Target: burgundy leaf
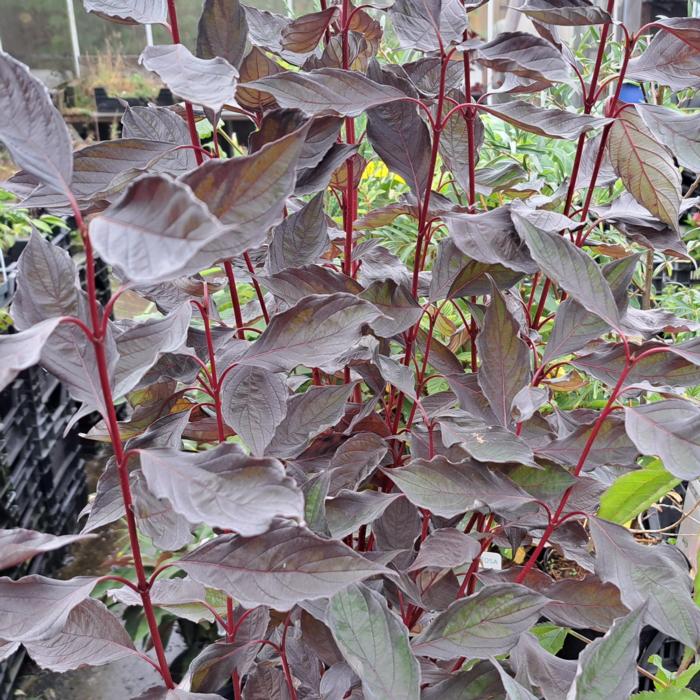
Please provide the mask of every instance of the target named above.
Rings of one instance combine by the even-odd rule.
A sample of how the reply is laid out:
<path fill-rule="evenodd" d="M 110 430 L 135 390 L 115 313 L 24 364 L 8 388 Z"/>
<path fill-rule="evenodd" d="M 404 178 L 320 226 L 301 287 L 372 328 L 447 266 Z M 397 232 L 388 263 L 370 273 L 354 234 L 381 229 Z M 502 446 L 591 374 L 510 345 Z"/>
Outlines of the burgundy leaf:
<path fill-rule="evenodd" d="M 223 536 L 202 545 L 179 560 L 178 565 L 195 579 L 222 590 L 236 599 L 245 607 L 264 605 L 283 611 L 303 600 L 311 600 L 331 596 L 351 584 L 386 571 L 381 566 L 374 564 L 338 541 L 326 540 L 298 526 L 282 526 L 258 537 L 247 538 Z"/>
<path fill-rule="evenodd" d="M 399 469 L 383 470 L 412 503 L 444 517 L 451 517 L 486 506 L 496 512 L 511 512 L 533 508 L 533 498 L 523 491 L 510 480 L 490 470 L 484 465 L 466 461 L 459 463 L 450 462 L 444 457 L 438 456 L 429 461 L 416 459 Z"/>
<path fill-rule="evenodd" d="M 199 20 L 197 37 L 196 56 L 202 59 L 213 59 L 220 56 L 235 68 L 239 68 L 245 52 L 248 29 L 245 11 L 237 0 L 206 0 Z"/>
<path fill-rule="evenodd" d="M 459 111 L 450 116 L 445 123 L 442 131 L 439 146 L 439 151 L 445 165 L 451 172 L 455 179 L 465 192 L 469 192 L 469 132 L 465 116 Z M 477 112 L 474 116 L 474 138 L 475 166 L 478 162 L 479 154 L 484 140 L 484 129 L 482 120 Z"/>
<path fill-rule="evenodd" d="M 275 274 L 287 268 L 298 268 L 308 264 L 316 263 L 329 246 L 327 231 L 327 221 L 323 206 L 323 193 L 319 193 L 297 211 L 291 214 L 280 224 L 273 229 L 271 242 L 268 251 L 268 258 L 266 267 L 268 274 Z"/>
<path fill-rule="evenodd" d="M 599 128 L 609 123 L 609 119 L 579 114 L 559 109 L 545 109 L 520 100 L 484 107 L 485 111 L 523 130 L 543 136 L 572 140 L 591 130 Z"/>
<path fill-rule="evenodd" d="M 182 44 L 148 46 L 141 54 L 140 63 L 148 70 L 156 73 L 171 90 L 184 99 L 217 112 L 227 103 L 233 102 L 239 72 L 224 58 L 218 57 L 206 59 L 196 57 Z"/>
<path fill-rule="evenodd" d="M 79 541 L 90 539 L 90 535 L 68 535 L 58 536 L 27 529 L 14 528 L 0 530 L 0 570 L 7 569 L 43 553 L 55 550 Z"/>
<path fill-rule="evenodd" d="M 129 635 L 118 620 L 100 601 L 88 599 L 80 603 L 70 611 L 65 624 L 59 634 L 42 639 L 24 642 L 30 656 L 40 667 L 59 672 L 63 672 L 85 666 L 97 666 L 107 664 L 120 659 L 138 654 Z"/>
<path fill-rule="evenodd" d="M 425 2 L 418 0 L 397 0 L 390 8 L 389 15 L 401 47 L 407 49 L 415 49 L 426 52 L 439 50 L 441 43 L 445 46 L 461 41 L 463 32 L 467 27 L 467 20 L 465 11 L 461 4 L 455 0 L 429 0 Z"/>
<path fill-rule="evenodd" d="M 527 0 L 518 10 L 534 20 L 550 24 L 568 26 L 583 26 L 595 24 L 607 24 L 613 20 L 607 11 L 597 6 L 589 0 Z"/>
<path fill-rule="evenodd" d="M 508 426 L 512 423 L 511 408 L 513 400 L 520 390 L 529 383 L 531 375 L 530 364 L 530 354 L 527 346 L 519 336 L 519 325 L 508 310 L 504 297 L 492 281 L 492 291 L 491 302 L 485 315 L 483 327 L 477 337 L 477 346 L 482 362 L 478 374 L 479 384 L 488 400 L 491 407 L 502 426 Z"/>
<path fill-rule="evenodd" d="M 555 82 L 564 82 L 568 81 L 570 73 L 569 67 L 559 51 L 544 39 L 524 32 L 504 32 L 488 43 L 480 46 L 475 50 L 476 58 L 481 64 L 498 71 L 514 74 L 526 78 L 538 80 L 547 80 Z"/>
<path fill-rule="evenodd" d="M 90 226 L 90 235 L 93 243 L 102 258 L 116 265 L 134 282 L 148 282 L 171 279 L 183 274 L 197 254 L 209 241 L 222 235 L 224 228 L 193 195 L 188 187 L 160 176 L 147 176 L 136 181 L 118 201 L 93 220 Z"/>
<path fill-rule="evenodd" d="M 534 625 L 547 602 L 546 598 L 518 584 L 505 583 L 486 586 L 475 594 L 454 602 L 447 610 L 439 614 L 421 634 L 413 640 L 413 649 L 417 654 L 447 660 L 462 656 L 473 658 L 486 658 L 507 652 L 515 646 L 521 634 Z"/>
<path fill-rule="evenodd" d="M 682 479 L 695 479 L 700 473 L 700 409 L 694 404 L 682 399 L 671 399 L 638 406 L 625 408 L 625 425 L 628 435 L 642 454 L 659 455 L 667 471 Z"/>
<path fill-rule="evenodd" d="M 274 98 L 267 93 L 245 87 L 246 83 L 280 72 L 284 69 L 276 63 L 257 47 L 253 46 L 241 63 L 239 82 L 236 92 L 236 102 L 241 106 L 248 109 L 261 110 L 275 104 Z"/>
<path fill-rule="evenodd" d="M 176 688 L 170 689 L 163 687 L 153 687 L 131 700 L 221 700 L 221 696 L 217 694 L 203 693 L 195 693 Z"/>
<path fill-rule="evenodd" d="M 231 529 L 247 537 L 264 533 L 276 518 L 302 519 L 303 503 L 300 493 L 292 479 L 286 476 L 282 464 L 274 459 L 253 459 L 242 454 L 236 446 L 223 444 L 213 450 L 190 455 L 170 449 L 153 449 L 140 451 L 141 467 L 151 490 L 157 497 L 169 499 L 175 510 L 194 524 L 204 522 L 216 527 Z"/>
<path fill-rule="evenodd" d="M 651 105 L 638 105 L 637 110 L 647 128 L 657 139 L 671 150 L 681 165 L 695 172 L 700 172 L 700 139 L 698 135 L 700 131 L 700 114 L 687 114 L 661 106 Z"/>
<path fill-rule="evenodd" d="M 83 4 L 87 12 L 93 12 L 121 22 L 147 24 L 166 24 L 168 16 L 167 0 L 83 0 Z"/>
<path fill-rule="evenodd" d="M 283 378 L 262 368 L 251 366 L 240 366 L 229 372 L 220 387 L 221 393 L 222 414 L 226 423 L 233 428 L 256 457 L 262 456 L 275 431 L 286 415 L 288 389 Z"/>
<path fill-rule="evenodd" d="M 448 677 L 423 691 L 422 700 L 502 700 L 504 696 L 504 689 L 498 673 L 491 663 L 483 661 L 477 663 L 467 671 L 459 671 L 448 675 Z"/>
<path fill-rule="evenodd" d="M 336 425 L 345 413 L 346 403 L 354 387 L 353 383 L 337 385 L 312 387 L 306 392 L 292 396 L 287 403 L 285 416 L 276 429 L 273 436 L 266 449 L 267 454 L 284 458 L 295 456 L 304 450 L 311 439 L 328 428 Z"/>
<path fill-rule="evenodd" d="M 281 300 L 289 304 L 295 304 L 305 297 L 315 294 L 324 295 L 329 295 L 336 292 L 342 292 L 350 294 L 359 294 L 364 288 L 354 279 L 341 273 L 319 265 L 306 265 L 295 269 L 286 269 L 269 276 L 259 276 L 259 279 L 269 291 Z"/>
<path fill-rule="evenodd" d="M 47 638 L 58 634 L 64 627 L 71 611 L 89 596 L 98 579 L 91 577 L 78 577 L 67 580 L 57 580 L 35 575 L 31 575 L 15 580 L 4 577 L 0 578 L 0 640 L 28 642 Z"/>
<path fill-rule="evenodd" d="M 639 543 L 626 528 L 594 518 L 588 522 L 596 552 L 595 561 L 595 572 L 601 580 L 611 582 L 619 588 L 623 604 L 631 610 L 647 602 L 646 622 L 687 645 L 696 645 L 700 636 L 700 612 L 691 597 L 691 580 L 688 575 L 687 562 L 681 553 L 672 545 L 664 544 L 649 546 Z"/>
<path fill-rule="evenodd" d="M 576 671 L 576 662 L 559 658 L 544 649 L 537 638 L 533 634 L 528 632 L 521 636 L 516 647 L 512 650 L 510 658 L 517 672 L 516 678 L 527 678 L 531 685 L 540 688 L 545 700 L 560 700 L 564 698 L 573 681 Z"/>
<path fill-rule="evenodd" d="M 405 98 L 404 93 L 394 87 L 380 85 L 359 73 L 339 69 L 325 68 L 308 72 L 286 72 L 273 75 L 248 83 L 248 87 L 271 93 L 282 107 L 299 109 L 311 116 L 331 112 L 341 116 L 357 116 L 369 108 Z"/>
<path fill-rule="evenodd" d="M 279 140 L 269 144 L 254 154 L 244 157 L 226 160 L 212 159 L 183 178 L 183 182 L 190 187 L 196 196 L 206 204 L 211 212 L 225 224 L 233 226 L 247 247 L 253 247 L 262 242 L 268 229 L 282 221 L 285 201 L 294 189 L 296 165 L 304 144 L 308 126 L 303 126 Z M 233 248 L 228 258 L 242 253 Z"/>
<path fill-rule="evenodd" d="M 384 314 L 372 322 L 372 328 L 378 336 L 387 338 L 392 337 L 411 328 L 419 321 L 422 315 L 422 310 L 405 285 L 399 285 L 392 280 L 378 281 L 374 282 L 358 296 L 372 304 Z"/>
<path fill-rule="evenodd" d="M 337 539 L 341 539 L 354 532 L 362 525 L 371 523 L 379 517 L 394 500 L 402 496 L 398 494 L 386 494 L 369 490 L 358 492 L 342 489 L 334 496 L 326 501 L 325 506 L 326 518 L 331 535 Z"/>
<path fill-rule="evenodd" d="M 656 140 L 639 115 L 631 109 L 624 109 L 618 116 L 610 130 L 607 147 L 612 167 L 622 180 L 627 190 L 643 206 L 664 223 L 677 230 L 681 201 L 681 177 L 670 153 Z"/>
<path fill-rule="evenodd" d="M 638 686 L 637 658 L 639 651 L 639 636 L 645 621 L 647 605 L 643 604 L 626 616 L 619 618 L 604 637 L 596 639 L 582 651 L 579 657 L 577 672 L 567 698 L 574 700 L 627 700 Z"/>
<path fill-rule="evenodd" d="M 72 178 L 72 145 L 70 135 L 59 111 L 53 106 L 47 89 L 37 78 L 33 77 L 26 66 L 0 50 L 0 138 L 16 163 L 38 181 L 45 184 L 50 191 L 67 192 Z"/>
<path fill-rule="evenodd" d="M 434 531 L 423 541 L 417 557 L 411 565 L 408 571 L 414 571 L 426 567 L 453 568 L 469 563 L 481 552 L 481 548 L 477 540 L 453 528 L 443 528 Z"/>
<path fill-rule="evenodd" d="M 334 359 L 361 337 L 362 328 L 377 318 L 381 314 L 373 305 L 348 294 L 339 293 L 326 296 L 312 295 L 304 298 L 290 309 L 275 316 L 266 329 L 239 360 L 243 364 L 255 365 L 273 371 L 287 371 L 301 364 L 311 367 L 323 367 L 332 365 Z"/>

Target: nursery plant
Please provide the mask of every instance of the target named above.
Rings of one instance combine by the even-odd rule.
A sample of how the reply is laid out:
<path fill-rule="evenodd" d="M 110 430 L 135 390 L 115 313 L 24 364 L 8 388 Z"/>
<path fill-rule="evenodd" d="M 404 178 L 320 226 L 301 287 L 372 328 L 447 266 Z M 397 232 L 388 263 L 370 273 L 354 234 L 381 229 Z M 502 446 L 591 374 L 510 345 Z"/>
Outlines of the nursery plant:
<path fill-rule="evenodd" d="M 90 436 L 108 442 L 112 453 L 78 538 L 125 518 L 134 575 L 0 578 L 0 651 L 7 656 L 22 644 L 39 666 L 60 671 L 137 656 L 163 679 L 141 699 L 234 698 L 430 700 L 457 698 L 624 700 L 638 689 L 641 628 L 651 626 L 687 647 L 688 669 L 700 642 L 700 620 L 687 561 L 673 545 L 636 539 L 609 503 L 599 515 L 601 498 L 610 486 L 653 470 L 648 487 L 660 491 L 700 475 L 700 407 L 682 391 L 700 383 L 700 342 L 692 336 L 698 325 L 663 308 L 644 308 L 629 283 L 648 261 L 645 250 L 685 257 L 679 222 L 697 201 L 682 194 L 681 171 L 700 172 L 700 116 L 656 104 L 650 96 L 700 87 L 700 19 L 659 19 L 634 33 L 612 21 L 616 7 L 583 0 L 528 0 L 519 7 L 535 31 L 504 33 L 487 42 L 469 31 L 470 14 L 485 0 L 396 0 L 392 5 L 321 2 L 318 11 L 292 19 L 227 0 L 205 0 L 195 55 L 180 43 L 175 0 L 84 0 L 85 9 L 120 22 L 167 24 L 173 42 L 146 48 L 140 61 L 185 102 L 182 108 L 135 107 L 125 110 L 122 139 L 73 150 L 67 129 L 43 86 L 13 57 L 0 53 L 0 137 L 22 171 L 7 186 L 24 195 L 22 206 L 73 215 L 84 244 L 87 272 L 84 290 L 69 255 L 34 234 L 22 256 L 12 317 L 18 333 L 0 336 L 0 388 L 36 362 L 61 379 L 82 406 L 76 417 L 95 412 L 102 418 Z M 511 130 L 572 143 L 573 167 L 558 183 L 530 168 L 533 158 L 479 160 L 502 122 Z M 157 609 L 216 628 L 220 637 L 201 651 L 181 678 L 171 674 L 156 616 Z M 233 110 L 255 123 L 245 154 L 226 159 L 198 142 L 197 120 L 216 122 L 222 109 Z M 0 567 L 9 567 L 68 541 L 47 533 L 8 529 L 0 534 Z M 388 204 L 359 212 L 367 160 L 401 178 L 404 192 Z M 112 600 L 144 610 L 152 653 L 136 648 L 116 614 L 90 594 L 108 581 Z M 413 251 L 401 260 L 372 233 L 399 218 L 413 234 Z M 145 320 L 113 320 L 114 304 L 126 292 L 152 300 L 159 314 Z M 96 255 L 110 264 L 121 285 L 104 307 L 98 302 L 93 274 Z M 587 61 L 579 61 L 564 39 L 578 26 L 598 37 Z M 576 661 L 557 658 L 553 641 L 570 633 L 589 642 Z M 685 688 L 690 671 L 675 684 L 658 677 L 659 697 L 698 697 Z M 619 99 L 627 80 L 645 85 L 649 102 L 631 105 Z M 556 398 L 591 385 L 603 399 L 579 405 Z M 476 70 L 490 71 L 490 88 L 476 97 L 472 82 Z M 161 555 L 144 559 L 145 542 Z M 614 30 L 624 37 L 612 52 Z"/>

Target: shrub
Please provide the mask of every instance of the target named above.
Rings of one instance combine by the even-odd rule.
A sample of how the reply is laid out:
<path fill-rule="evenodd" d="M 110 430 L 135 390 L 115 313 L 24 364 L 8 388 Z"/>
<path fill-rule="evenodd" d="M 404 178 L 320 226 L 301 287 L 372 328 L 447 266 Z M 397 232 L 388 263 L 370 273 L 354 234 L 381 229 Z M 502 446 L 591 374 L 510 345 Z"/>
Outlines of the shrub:
<path fill-rule="evenodd" d="M 698 118 L 659 105 L 620 102 L 624 80 L 694 89 L 700 74 L 700 19 L 668 19 L 626 35 L 616 66 L 609 59 L 612 0 L 605 11 L 587 0 L 529 0 L 519 9 L 533 21 L 537 34 L 512 32 L 484 43 L 468 31 L 468 13 L 485 2 L 399 0 L 386 10 L 335 4 L 293 20 L 221 0 L 205 1 L 195 56 L 180 44 L 174 2 L 84 2 L 89 9 L 138 22 L 169 22 L 174 44 L 146 48 L 141 62 L 186 101 L 184 113 L 153 107 L 126 110 L 123 139 L 72 152 L 69 134 L 42 86 L 11 56 L 0 55 L 0 135 L 34 189 L 23 206 L 72 210 L 85 246 L 87 284 L 81 290 L 71 258 L 35 234 L 23 254 L 12 314 L 18 333 L 1 337 L 0 387 L 34 362 L 58 376 L 88 411 L 103 417 L 92 436 L 110 442 L 113 454 L 100 481 L 83 533 L 126 518 L 134 576 L 79 577 L 62 582 L 34 576 L 0 582 L 2 651 L 24 645 L 37 664 L 60 671 L 137 654 L 158 668 L 164 682 L 142 698 L 213 697 L 231 678 L 233 697 L 260 698 L 626 698 L 636 689 L 639 630 L 649 624 L 695 651 L 700 643 L 700 613 L 692 597 L 686 563 L 672 545 L 644 545 L 616 520 L 608 496 L 605 519 L 597 516 L 601 495 L 614 480 L 654 469 L 653 488 L 700 476 L 700 409 L 679 390 L 698 383 L 699 341 L 672 337 L 698 327 L 661 308 L 641 309 L 629 285 L 641 263 L 638 247 L 684 256 L 679 220 L 696 200 L 682 196 L 680 166 L 698 172 Z M 485 116 L 539 137 L 571 141 L 575 159 L 569 176 L 552 187 L 521 159 L 497 159 L 479 168 Z M 154 608 L 217 625 L 222 637 L 198 654 L 177 686 L 168 667 Z M 224 104 L 255 122 L 247 155 L 226 159 L 199 146 L 193 103 L 215 124 Z M 406 189 L 402 197 L 357 216 L 368 145 Z M 136 650 L 117 617 L 89 594 L 107 580 L 117 602 L 143 608 L 156 660 Z M 2 532 L 4 567 L 64 542 L 48 534 L 13 530 Z M 371 234 L 400 216 L 411 223 L 415 239 L 408 266 Z M 603 633 L 573 663 L 553 656 L 545 640 L 582 628 Z M 592 26 L 601 32 L 591 60 L 581 64 L 558 37 L 557 26 Z M 112 320 L 113 304 L 127 290 L 154 302 L 160 315 L 137 322 Z M 104 308 L 97 301 L 93 275 L 95 254 L 111 265 L 123 284 Z M 472 67 L 506 74 L 497 96 L 473 95 Z M 538 566 L 546 549 L 575 569 L 574 578 L 557 581 Z M 384 15 L 401 50 L 380 51 Z M 582 109 L 542 106 L 578 91 Z M 479 568 L 484 553 L 502 555 L 503 570 Z M 142 549 L 146 537 L 162 554 L 147 567 Z M 125 398 L 132 409 L 120 422 L 114 403 Z M 330 219 L 323 207 L 334 201 L 340 220 Z M 388 54 L 405 57 L 404 64 L 377 61 Z M 614 200 L 602 187 L 620 181 Z"/>

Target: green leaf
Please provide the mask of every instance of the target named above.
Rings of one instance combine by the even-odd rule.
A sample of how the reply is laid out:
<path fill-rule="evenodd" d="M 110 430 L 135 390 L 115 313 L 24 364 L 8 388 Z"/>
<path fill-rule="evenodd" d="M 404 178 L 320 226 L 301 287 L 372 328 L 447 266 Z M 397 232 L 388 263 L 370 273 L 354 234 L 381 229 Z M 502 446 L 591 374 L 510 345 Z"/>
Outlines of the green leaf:
<path fill-rule="evenodd" d="M 420 667 L 411 649 L 408 638 L 408 630 L 395 613 L 391 612 L 384 597 L 363 585 L 352 585 L 334 596 L 330 601 L 328 611 L 328 623 L 334 638 L 346 661 L 362 681 L 364 696 L 368 700 L 392 700 L 396 698 L 416 700 L 420 697 Z"/>
<path fill-rule="evenodd" d="M 551 654 L 555 655 L 562 649 L 568 633 L 568 629 L 559 626 L 552 623 L 541 623 L 532 628 L 531 633 L 535 635 L 543 648 Z"/>
<path fill-rule="evenodd" d="M 668 688 L 660 690 L 643 692 L 631 696 L 631 700 L 698 700 L 700 696 L 688 689 L 674 688 Z"/>
<path fill-rule="evenodd" d="M 598 515 L 603 519 L 622 524 L 630 521 L 659 500 L 676 486 L 681 481 L 665 470 L 660 460 L 655 459 L 643 469 L 625 474 L 616 480 L 608 490 L 603 494 Z"/>

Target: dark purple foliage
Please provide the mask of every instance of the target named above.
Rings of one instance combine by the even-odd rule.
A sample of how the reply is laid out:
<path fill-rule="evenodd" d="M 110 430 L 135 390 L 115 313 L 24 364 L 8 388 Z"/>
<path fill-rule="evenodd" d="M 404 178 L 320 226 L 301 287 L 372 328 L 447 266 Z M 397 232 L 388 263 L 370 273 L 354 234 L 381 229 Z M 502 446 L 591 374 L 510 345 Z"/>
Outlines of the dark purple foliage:
<path fill-rule="evenodd" d="M 695 650 L 700 644 L 700 611 L 693 600 L 686 564 L 673 546 L 641 544 L 625 527 L 597 518 L 600 498 L 612 476 L 634 471 L 642 455 L 657 456 L 679 480 L 700 477 L 700 408 L 671 389 L 700 383 L 700 343 L 671 337 L 696 326 L 661 309 L 638 308 L 628 290 L 640 258 L 630 253 L 607 262 L 593 222 L 605 221 L 634 244 L 684 256 L 678 220 L 692 203 L 682 195 L 680 167 L 699 169 L 698 119 L 660 107 L 619 102 L 625 76 L 682 89 L 700 86 L 700 19 L 661 20 L 645 50 L 629 36 L 606 102 L 600 70 L 609 42 L 613 1 L 604 9 L 589 0 L 526 0 L 518 9 L 534 22 L 538 33 L 510 32 L 483 43 L 468 31 L 468 14 L 486 1 L 397 0 L 392 6 L 354 8 L 348 0 L 293 20 L 225 0 L 205 0 L 195 55 L 180 43 L 173 0 L 85 0 L 85 9 L 121 22 L 169 22 L 174 43 L 146 48 L 140 60 L 185 101 L 185 109 L 127 108 L 123 138 L 73 152 L 69 133 L 42 85 L 18 61 L 0 52 L 0 137 L 33 189 L 24 204 L 73 213 L 85 247 L 88 274 L 84 290 L 71 258 L 35 233 L 20 260 L 19 286 L 11 311 L 19 333 L 0 337 L 0 388 L 36 362 L 61 379 L 86 411 L 102 415 L 91 436 L 111 444 L 112 453 L 81 535 L 63 537 L 23 530 L 0 531 L 0 569 L 69 543 L 123 517 L 127 523 L 136 583 L 116 577 L 115 601 L 143 608 L 163 686 L 146 691 L 142 699 L 237 698 L 418 700 L 468 698 L 625 699 L 636 689 L 639 630 L 649 624 Z M 115 615 L 90 595 L 99 579 L 83 577 L 62 581 L 32 576 L 0 580 L 0 656 L 23 646 L 40 666 L 61 671 L 142 654 Z M 573 171 L 554 193 L 515 163 L 478 166 L 486 116 L 533 134 L 577 143 Z M 154 610 L 217 627 L 221 639 L 202 649 L 178 684 L 171 678 Z M 198 143 L 195 110 L 215 124 L 224 105 L 255 124 L 247 155 L 221 160 Z M 358 217 L 360 179 L 370 148 L 411 190 L 402 199 Z M 541 646 L 531 630 L 543 618 L 556 625 L 604 632 L 574 661 L 559 660 Z M 563 412 L 553 401 L 552 389 L 587 378 L 603 382 L 604 407 Z M 600 25 L 601 37 L 593 65 L 584 69 L 558 38 L 556 26 Z M 415 247 L 408 266 L 370 235 L 401 215 L 415 224 Z M 154 302 L 160 315 L 139 322 L 112 320 L 113 304 L 126 289 Z M 504 100 L 473 99 L 472 65 L 505 73 Z M 383 12 L 401 46 L 424 56 L 403 66 L 379 62 Z M 543 108 L 538 93 L 561 84 L 583 89 L 582 110 Z M 94 257 L 100 255 L 123 284 L 104 308 L 95 296 Z M 537 567 L 545 548 L 580 568 L 576 578 L 556 580 Z M 500 549 L 526 554 L 500 572 L 479 569 L 482 555 Z M 605 206 L 595 199 L 596 186 L 620 178 L 627 192 Z M 144 565 L 139 533 L 162 552 L 160 569 Z M 114 402 L 127 398 L 129 419 L 119 422 Z M 341 205 L 342 221 L 326 214 L 332 197 Z M 500 192 L 501 206 L 483 210 L 490 194 Z M 238 296 L 245 283 L 256 297 L 245 305 Z M 355 131 L 358 116 L 366 123 L 366 140 Z M 202 524 L 214 528 L 215 536 L 202 540 Z"/>

